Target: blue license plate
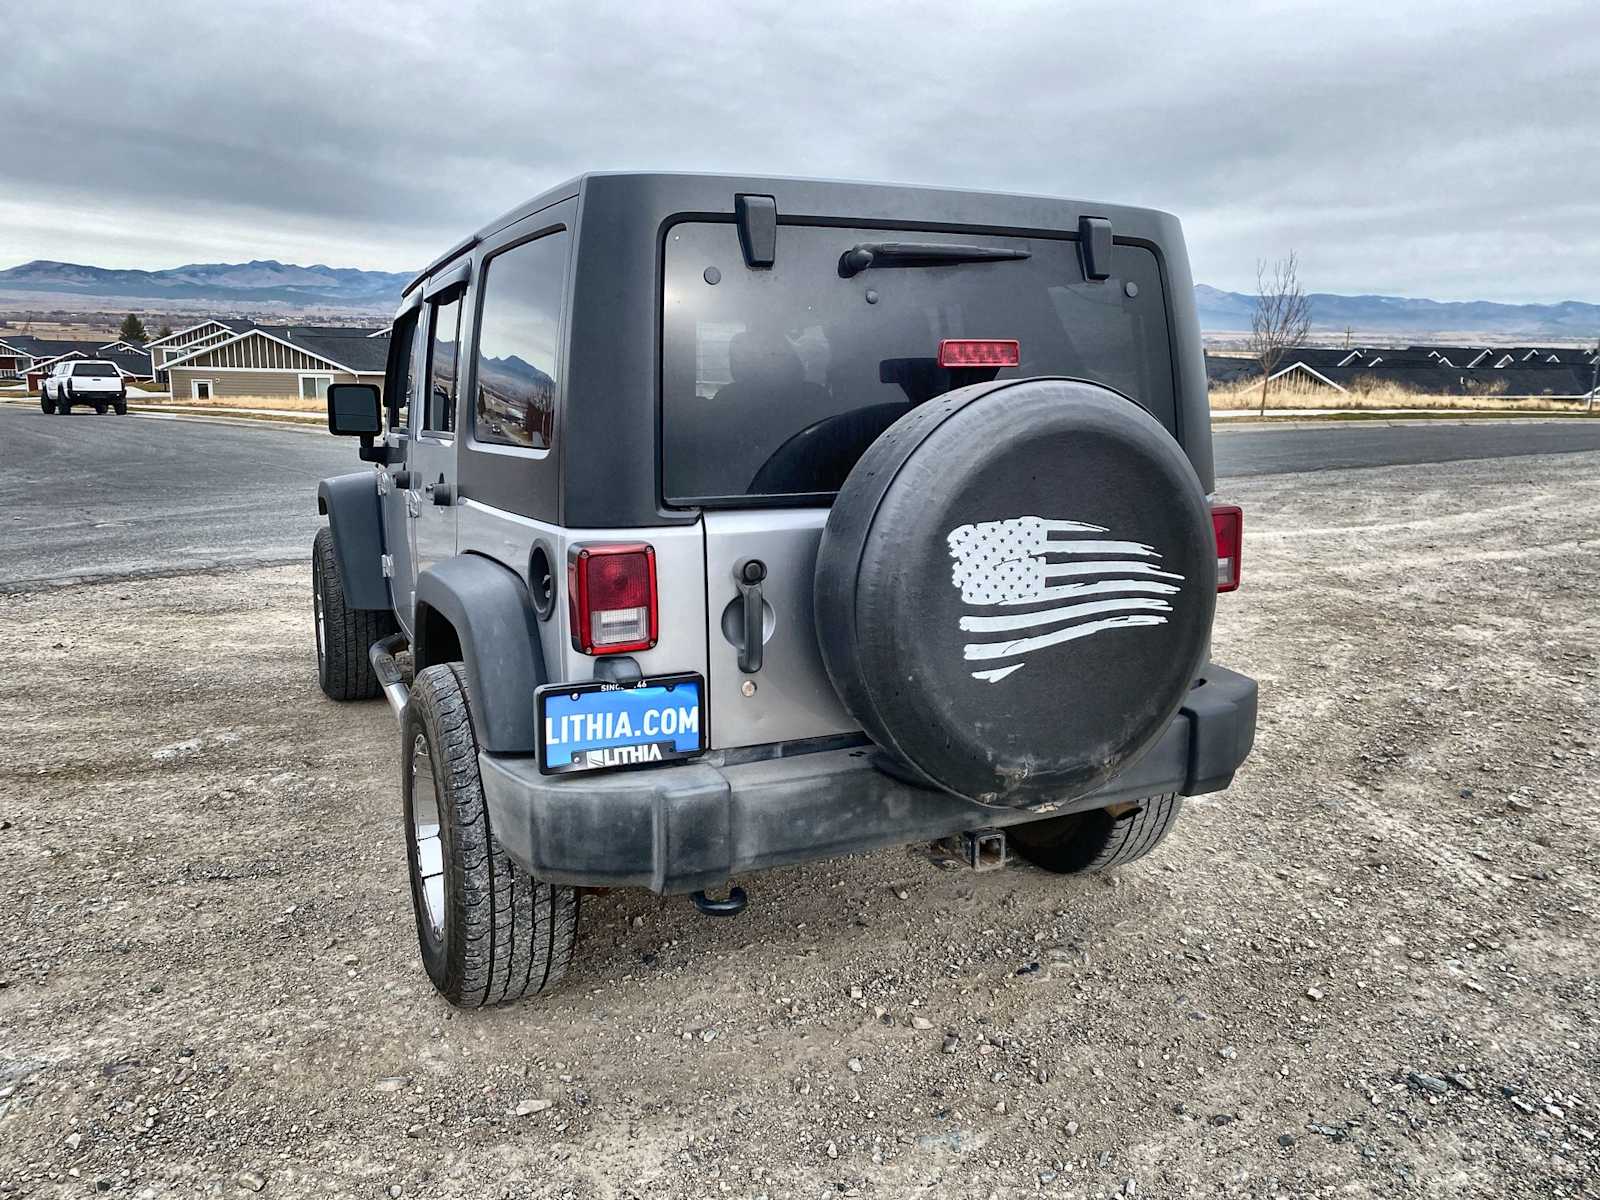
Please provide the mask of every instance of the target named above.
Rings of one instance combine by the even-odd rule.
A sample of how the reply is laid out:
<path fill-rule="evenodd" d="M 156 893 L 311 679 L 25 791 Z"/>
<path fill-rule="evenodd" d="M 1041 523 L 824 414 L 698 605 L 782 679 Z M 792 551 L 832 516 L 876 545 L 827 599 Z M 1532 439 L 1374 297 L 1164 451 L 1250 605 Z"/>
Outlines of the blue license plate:
<path fill-rule="evenodd" d="M 626 684 L 597 682 L 543 686 L 536 692 L 540 768 L 543 773 L 561 773 L 646 765 L 688 758 L 702 753 L 705 747 L 704 682 L 700 675 L 690 673 L 649 678 Z"/>

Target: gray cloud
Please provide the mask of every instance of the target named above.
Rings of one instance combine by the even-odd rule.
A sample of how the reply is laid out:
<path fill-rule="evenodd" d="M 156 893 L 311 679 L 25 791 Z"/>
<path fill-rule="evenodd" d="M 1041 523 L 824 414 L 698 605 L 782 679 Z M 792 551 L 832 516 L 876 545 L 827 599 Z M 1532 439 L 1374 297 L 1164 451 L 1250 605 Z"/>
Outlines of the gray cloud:
<path fill-rule="evenodd" d="M 68 0 L 31 14 L 31 45 L 0 73 L 0 102 L 18 169 L 0 179 L 0 266 L 36 256 L 151 268 L 200 259 L 268 257 L 404 270 L 545 186 L 584 170 L 632 167 L 828 175 L 1032 191 L 1156 205 L 1184 218 L 1197 279 L 1247 289 L 1256 259 L 1298 249 L 1309 288 L 1503 300 L 1600 299 L 1600 13 L 1586 0 L 1514 5 L 1357 0 L 1306 7 L 1256 0 L 1224 5 L 737 3 L 503 5 L 189 4 L 117 6 Z"/>

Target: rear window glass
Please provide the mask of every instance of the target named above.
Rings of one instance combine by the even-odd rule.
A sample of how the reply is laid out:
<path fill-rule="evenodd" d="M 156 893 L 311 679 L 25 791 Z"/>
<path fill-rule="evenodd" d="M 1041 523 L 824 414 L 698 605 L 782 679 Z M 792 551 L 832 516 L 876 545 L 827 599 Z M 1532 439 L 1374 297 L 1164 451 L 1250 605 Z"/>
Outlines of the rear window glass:
<path fill-rule="evenodd" d="M 73 368 L 73 377 L 116 377 L 119 373 L 113 365 L 102 363 L 89 363 L 85 364 L 76 364 Z"/>
<path fill-rule="evenodd" d="M 852 466 L 877 435 L 917 404 L 979 379 L 1069 376 L 1101 382 L 1134 398 L 1170 429 L 1174 427 L 1174 398 L 1166 313 L 1157 258 L 1145 248 L 1117 245 L 1110 280 L 1086 282 L 1074 240 L 780 225 L 775 265 L 762 271 L 745 268 L 734 224 L 688 223 L 672 227 L 667 236 L 663 305 L 662 440 L 664 497 L 672 503 L 734 503 L 751 496 L 825 498 L 837 491 Z M 846 278 L 840 257 L 857 245 L 883 242 L 945 243 L 1024 252 L 1026 259 L 932 265 L 877 265 Z M 945 338 L 1014 339 L 1020 344 L 1020 366 L 979 372 L 938 368 L 938 344 Z"/>

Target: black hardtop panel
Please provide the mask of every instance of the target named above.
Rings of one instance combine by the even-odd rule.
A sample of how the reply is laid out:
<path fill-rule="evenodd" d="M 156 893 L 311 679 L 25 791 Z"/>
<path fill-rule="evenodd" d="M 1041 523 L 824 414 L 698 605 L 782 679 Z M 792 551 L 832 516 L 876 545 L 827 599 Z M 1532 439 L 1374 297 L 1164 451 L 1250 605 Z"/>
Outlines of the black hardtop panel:
<path fill-rule="evenodd" d="M 1160 261 L 1168 307 L 1179 437 L 1206 491 L 1214 485 L 1206 379 L 1188 259 L 1178 218 L 1158 210 L 1071 199 L 938 187 L 775 177 L 665 173 L 596 173 L 563 183 L 498 218 L 433 263 L 418 283 L 466 253 L 477 253 L 505 229 L 577 193 L 578 200 L 565 327 L 566 356 L 559 385 L 556 449 L 561 465 L 559 522 L 566 527 L 625 528 L 693 521 L 697 514 L 664 507 L 659 473 L 662 248 L 667 227 L 682 220 L 734 220 L 739 195 L 772 196 L 778 219 L 777 259 L 783 256 L 783 224 L 836 224 L 914 230 L 981 230 L 1076 238 L 1082 217 L 1106 218 L 1116 240 L 1150 246 Z M 471 495 L 471 481 L 463 479 L 463 494 Z"/>

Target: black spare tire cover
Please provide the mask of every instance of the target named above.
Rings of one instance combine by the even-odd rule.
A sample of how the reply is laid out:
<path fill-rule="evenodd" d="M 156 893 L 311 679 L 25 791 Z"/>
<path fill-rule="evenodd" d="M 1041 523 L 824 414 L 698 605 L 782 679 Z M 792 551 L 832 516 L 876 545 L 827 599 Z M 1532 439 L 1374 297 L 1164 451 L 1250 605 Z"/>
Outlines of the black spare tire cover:
<path fill-rule="evenodd" d="M 974 384 L 914 409 L 883 433 L 856 464 L 836 499 L 819 548 L 815 589 L 817 631 L 827 672 L 850 713 L 890 758 L 891 769 L 984 805 L 1022 807 L 1077 798 L 1101 785 L 1149 748 L 1169 724 L 1204 663 L 1215 607 L 1216 553 L 1209 507 L 1193 468 L 1171 435 L 1132 400 L 1098 385 L 1065 378 Z"/>

